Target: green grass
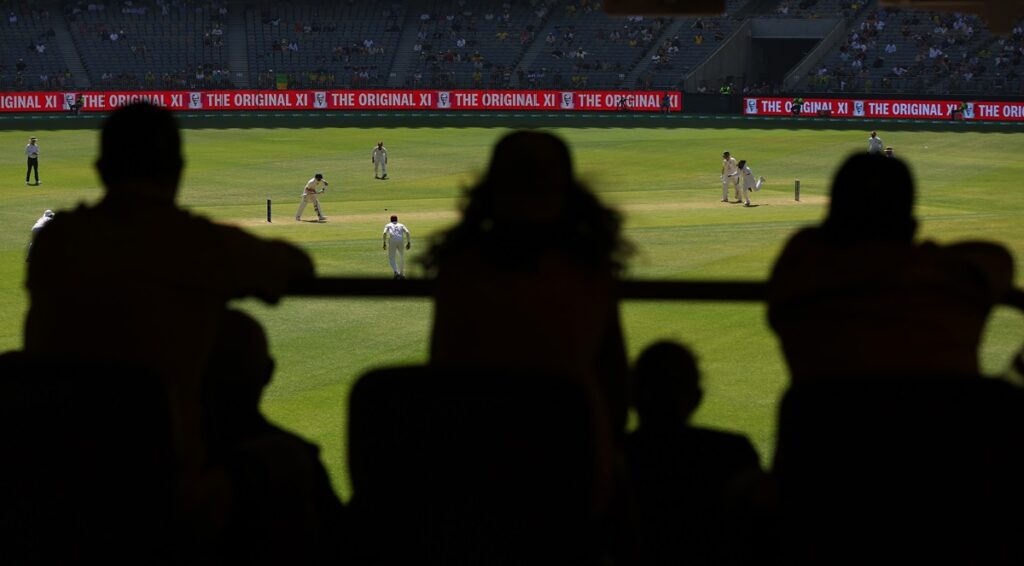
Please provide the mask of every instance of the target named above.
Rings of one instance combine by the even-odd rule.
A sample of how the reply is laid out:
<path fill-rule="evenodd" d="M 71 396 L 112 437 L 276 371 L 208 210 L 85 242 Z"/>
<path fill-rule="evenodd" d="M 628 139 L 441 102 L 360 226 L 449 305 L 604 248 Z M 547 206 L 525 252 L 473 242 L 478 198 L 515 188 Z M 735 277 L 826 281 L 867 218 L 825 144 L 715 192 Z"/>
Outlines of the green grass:
<path fill-rule="evenodd" d="M 391 276 L 385 253 L 380 248 L 380 232 L 389 215 L 397 212 L 413 233 L 413 258 L 432 234 L 455 220 L 460 194 L 485 168 L 491 146 L 505 130 L 465 128 L 409 129 L 314 129 L 190 130 L 185 132 L 187 168 L 179 201 L 184 206 L 218 221 L 239 224 L 258 236 L 289 239 L 309 251 L 322 275 Z M 866 148 L 866 133 L 825 130 L 686 129 L 582 129 L 555 130 L 572 145 L 578 174 L 627 217 L 627 234 L 638 249 L 627 276 L 642 279 L 764 279 L 787 237 L 798 227 L 817 222 L 823 216 L 829 179 L 845 155 Z M 344 457 L 346 396 L 355 378 L 372 367 L 425 361 L 432 311 L 428 301 L 407 299 L 289 299 L 274 307 L 247 300 L 239 305 L 256 315 L 268 331 L 278 370 L 262 404 L 271 419 L 318 443 L 337 489 L 348 495 Z M 628 302 L 622 307 L 630 356 L 654 340 L 667 337 L 689 343 L 700 357 L 707 394 L 696 418 L 699 423 L 748 433 L 768 463 L 772 454 L 776 405 L 787 378 L 777 341 L 766 325 L 763 305 L 734 303 Z M 882 131 L 881 136 L 911 165 L 917 180 L 921 237 L 946 242 L 968 238 L 992 239 L 1009 246 L 1019 264 L 1024 257 L 1024 207 L 1016 184 L 1024 177 L 1024 163 L 1012 157 L 1024 153 L 1024 135 L 1013 133 L 914 132 Z M 64 209 L 99 198 L 99 182 L 91 166 L 96 154 L 97 134 L 90 131 L 56 131 L 40 133 L 42 187 L 24 187 L 22 151 L 30 132 L 0 131 L 0 170 L 4 171 L 0 194 L 0 350 L 18 348 L 27 299 L 23 289 L 25 248 L 32 224 L 45 208 Z M 720 203 L 720 152 L 726 149 L 749 162 L 755 174 L 769 179 L 764 191 L 754 194 L 755 209 Z M 982 359 L 985 372 L 998 373 L 1023 341 L 1024 317 L 1004 307 L 994 315 L 983 346 Z M 331 222 L 322 225 L 292 221 L 303 183 L 319 170 L 332 185 L 321 201 Z M 369 152 L 379 138 L 390 148 L 390 181 L 374 181 Z M 265 199 L 273 198 L 275 222 L 265 223 Z M 793 180 L 802 181 L 802 202 L 793 201 Z"/>

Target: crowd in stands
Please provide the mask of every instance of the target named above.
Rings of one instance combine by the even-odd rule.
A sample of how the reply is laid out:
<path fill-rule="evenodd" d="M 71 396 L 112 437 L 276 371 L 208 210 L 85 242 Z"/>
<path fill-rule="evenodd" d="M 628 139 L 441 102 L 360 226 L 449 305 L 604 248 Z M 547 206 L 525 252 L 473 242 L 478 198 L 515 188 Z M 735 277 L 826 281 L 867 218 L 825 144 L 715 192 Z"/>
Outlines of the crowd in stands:
<path fill-rule="evenodd" d="M 209 89 L 232 88 L 225 46 L 228 5 L 225 0 L 124 0 L 108 3 L 77 0 L 64 5 L 64 19 L 91 83 L 101 88 L 136 89 L 158 88 Z"/>
<path fill-rule="evenodd" d="M 67 69 L 54 44 L 55 32 L 50 12 L 29 2 L 18 1 L 0 4 L 0 84 L 0 89 L 15 90 L 56 89 L 62 88 L 70 78 Z"/>
<path fill-rule="evenodd" d="M 27 0 L 6 0 L 0 7 L 7 15 L 0 43 L 0 88 L 7 90 L 65 90 L 81 83 L 65 60 L 69 46 L 60 44 L 57 32 L 67 28 L 75 52 L 92 87 L 134 89 L 159 88 L 208 89 L 233 88 L 241 73 L 253 88 L 564 88 L 676 89 L 730 37 L 744 20 L 751 17 L 819 19 L 841 17 L 848 34 L 789 90 L 812 92 L 1020 93 L 1024 83 L 1017 70 L 1024 51 L 1024 33 L 1018 24 L 1010 37 L 994 37 L 976 15 L 895 8 L 859 0 L 783 0 L 768 9 L 748 0 L 727 0 L 723 15 L 675 17 L 607 14 L 596 0 L 492 0 L 483 4 L 461 0 L 422 0 L 413 4 L 389 1 L 330 3 L 313 0 L 285 4 L 264 0 L 239 6 L 245 26 L 230 27 L 226 0 L 68 0 L 56 13 Z M 763 85 L 763 78 L 734 77 L 731 92 L 762 94 L 777 89 Z M 246 58 L 228 61 L 231 42 L 245 43 Z"/>
<path fill-rule="evenodd" d="M 406 9 L 399 3 L 362 3 L 306 5 L 283 5 L 273 2 L 263 2 L 257 6 L 258 10 L 247 13 L 247 42 L 250 52 L 250 71 L 257 88 L 276 88 L 279 84 L 292 88 L 335 87 L 383 87 L 395 56 Z"/>
<path fill-rule="evenodd" d="M 568 145 L 553 134 L 525 131 L 507 134 L 495 145 L 485 177 L 467 192 L 460 220 L 435 240 L 424 263 L 434 282 L 434 316 L 426 365 L 377 369 L 359 377 L 350 398 L 347 447 L 353 494 L 345 505 L 332 489 L 315 445 L 266 421 L 257 404 L 274 371 L 266 333 L 256 319 L 227 307 L 228 299 L 254 296 L 271 303 L 311 282 L 316 269 L 305 251 L 196 217 L 175 205 L 182 165 L 180 136 L 172 113 L 143 104 L 120 107 L 103 125 L 97 168 L 107 190 L 101 202 L 58 213 L 36 236 L 29 268 L 24 350 L 0 355 L 4 556 L 15 562 L 193 563 L 488 564 L 864 564 L 885 556 L 898 562 L 1020 564 L 1024 551 L 1013 516 L 1024 502 L 1024 458 L 1016 448 L 1024 425 L 1024 391 L 1007 380 L 980 375 L 977 349 L 992 307 L 1011 298 L 1013 258 L 1000 244 L 979 241 L 943 244 L 916 241 L 915 182 L 903 161 L 878 154 L 854 154 L 836 172 L 825 221 L 796 233 L 785 243 L 767 286 L 768 321 L 780 340 L 791 380 L 780 407 L 778 443 L 769 471 L 743 435 L 694 427 L 689 419 L 702 400 L 699 360 L 679 341 L 648 344 L 631 368 L 627 358 L 616 290 L 620 272 L 634 251 L 621 234 L 623 219 L 577 179 Z M 626 429 L 630 406 L 640 417 L 636 430 Z"/>
<path fill-rule="evenodd" d="M 805 89 L 818 91 L 891 92 L 906 90 L 925 92 L 930 89 L 940 92 L 949 90 L 950 81 L 979 79 L 986 71 L 984 61 L 974 52 L 983 48 L 983 25 L 977 16 L 950 12 L 945 14 L 883 8 L 868 11 L 852 26 L 845 39 L 831 55 L 825 57 L 820 67 L 806 79 Z"/>
<path fill-rule="evenodd" d="M 500 2 L 468 3 L 463 0 L 452 2 L 438 2 L 427 5 L 417 16 L 415 42 L 412 47 L 413 57 L 406 84 L 413 87 L 459 88 L 507 88 L 511 86 L 513 73 L 525 52 L 537 39 L 538 32 L 551 17 L 556 4 L 555 0 L 535 0 L 528 2 Z"/>

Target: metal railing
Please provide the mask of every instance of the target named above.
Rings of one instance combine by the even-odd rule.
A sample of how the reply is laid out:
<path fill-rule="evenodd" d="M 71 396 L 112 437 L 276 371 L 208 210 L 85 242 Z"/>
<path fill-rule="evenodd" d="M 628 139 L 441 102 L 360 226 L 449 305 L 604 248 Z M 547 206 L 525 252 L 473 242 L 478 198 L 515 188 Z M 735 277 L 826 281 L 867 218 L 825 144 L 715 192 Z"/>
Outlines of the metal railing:
<path fill-rule="evenodd" d="M 765 301 L 767 295 L 767 283 L 758 281 L 710 280 L 667 281 L 662 280 L 624 280 L 619 283 L 619 299 L 624 300 L 641 300 L 751 302 Z M 436 282 L 430 279 L 411 279 L 397 280 L 373 278 L 343 277 L 319 277 L 289 290 L 289 295 L 311 297 L 384 297 L 407 298 L 432 298 Z M 999 303 L 1012 306 L 1024 311 L 1024 289 L 1014 288 Z"/>

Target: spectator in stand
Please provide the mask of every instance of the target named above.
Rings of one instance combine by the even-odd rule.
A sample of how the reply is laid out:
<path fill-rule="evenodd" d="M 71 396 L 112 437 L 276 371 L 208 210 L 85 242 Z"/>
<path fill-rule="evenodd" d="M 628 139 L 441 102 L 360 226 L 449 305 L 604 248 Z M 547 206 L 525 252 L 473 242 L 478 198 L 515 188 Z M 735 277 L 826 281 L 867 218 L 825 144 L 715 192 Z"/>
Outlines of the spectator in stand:
<path fill-rule="evenodd" d="M 601 204 L 593 193 L 576 180 L 568 147 L 558 138 L 546 133 L 523 131 L 505 135 L 495 147 L 486 178 L 470 191 L 460 221 L 431 246 L 426 263 L 427 271 L 436 275 L 434 322 L 430 347 L 431 364 L 464 367 L 495 365 L 558 375 L 585 386 L 592 400 L 593 430 L 599 446 L 598 474 L 603 488 L 593 502 L 599 513 L 609 512 L 608 496 L 614 483 L 616 454 L 626 422 L 627 368 L 615 290 L 620 265 L 630 248 L 621 240 L 619 215 Z"/>
<path fill-rule="evenodd" d="M 206 475 L 200 413 L 201 375 L 213 345 L 224 302 L 233 297 L 256 296 L 273 303 L 291 286 L 313 276 L 313 264 L 305 253 L 288 243 L 260 240 L 237 228 L 216 224 L 178 208 L 174 203 L 184 163 L 177 124 L 171 112 L 141 102 L 120 107 L 107 118 L 101 133 L 101 153 L 95 165 L 107 190 L 101 202 L 58 215 L 36 239 L 26 282 L 30 303 L 24 327 L 24 351 L 53 356 L 84 356 L 100 362 L 134 362 L 159 372 L 170 394 L 176 429 L 180 513 L 189 524 L 204 524 Z"/>
<path fill-rule="evenodd" d="M 746 436 L 694 426 L 690 422 L 703 397 L 697 361 L 688 349 L 675 342 L 661 341 L 644 348 L 633 368 L 634 403 L 639 419 L 639 427 L 627 437 L 625 447 L 628 477 L 635 508 L 640 564 L 711 564 L 732 563 L 727 557 L 744 553 L 736 544 L 738 527 L 736 501 L 761 475 L 760 458 Z"/>
<path fill-rule="evenodd" d="M 978 375 L 977 347 L 989 311 L 1012 287 L 1012 258 L 1002 246 L 978 242 L 941 246 L 931 243 L 914 244 L 913 239 L 917 224 L 912 214 L 914 187 L 909 170 L 899 159 L 864 153 L 850 157 L 839 170 L 833 183 L 829 213 L 821 227 L 804 229 L 790 239 L 777 261 L 769 285 L 769 322 L 780 338 L 794 382 L 818 379 L 837 373 L 853 375 L 886 372 L 921 373 L 934 372 Z"/>
<path fill-rule="evenodd" d="M 276 363 L 269 355 L 267 335 L 257 321 L 241 311 L 225 309 L 218 322 L 216 335 L 202 378 L 203 432 L 209 466 L 224 476 L 225 488 L 220 494 L 223 507 L 223 527 L 217 538 L 220 558 L 226 562 L 327 564 L 342 562 L 344 509 L 333 489 L 316 445 L 269 422 L 259 411 L 260 398 L 271 380 Z"/>

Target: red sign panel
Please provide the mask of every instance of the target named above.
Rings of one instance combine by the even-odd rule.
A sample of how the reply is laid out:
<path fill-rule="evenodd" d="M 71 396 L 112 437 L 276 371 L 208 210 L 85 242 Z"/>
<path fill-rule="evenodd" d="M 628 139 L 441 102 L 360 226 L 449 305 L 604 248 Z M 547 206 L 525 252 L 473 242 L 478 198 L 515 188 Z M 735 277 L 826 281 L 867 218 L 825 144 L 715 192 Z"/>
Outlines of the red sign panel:
<path fill-rule="evenodd" d="M 804 99 L 799 115 L 810 116 L 822 114 L 834 117 L 880 119 L 959 119 L 979 121 L 1024 121 L 1024 102 L 988 102 L 945 100 L 895 100 L 873 99 L 820 99 Z M 750 116 L 793 116 L 793 99 L 776 97 L 763 98 L 747 97 L 744 101 L 744 114 Z"/>
<path fill-rule="evenodd" d="M 678 113 L 682 108 L 682 97 L 680 92 L 575 91 L 403 90 L 373 90 L 271 91 L 242 90 L 238 91 L 121 91 L 83 92 L 84 102 L 83 111 L 107 111 L 139 100 L 177 111 L 268 110 L 451 110 L 576 112 L 581 111 L 620 111 L 655 112 L 666 110 Z M 0 94 L 0 112 L 58 112 L 67 111 L 79 92 L 16 92 Z"/>

